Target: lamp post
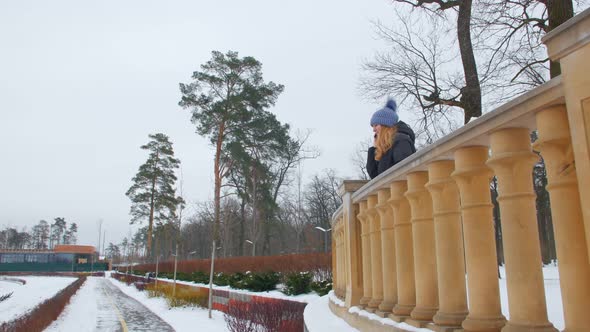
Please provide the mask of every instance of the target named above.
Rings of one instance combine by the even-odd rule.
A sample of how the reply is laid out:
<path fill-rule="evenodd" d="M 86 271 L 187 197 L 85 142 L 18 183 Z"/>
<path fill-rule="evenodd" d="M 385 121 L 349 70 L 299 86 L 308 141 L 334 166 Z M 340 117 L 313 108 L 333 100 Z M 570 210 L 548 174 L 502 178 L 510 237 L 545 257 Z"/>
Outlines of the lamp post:
<path fill-rule="evenodd" d="M 321 228 L 323 227 L 316 226 L 315 229 L 317 229 L 323 232 L 324 234 L 324 250 L 327 254 L 328 250 L 328 240 L 327 236 L 329 231 L 331 231 L 331 228 L 327 229 Z"/>
<path fill-rule="evenodd" d="M 244 241 L 252 245 L 252 256 L 255 256 L 255 246 L 254 242 L 253 242 L 249 240 L 246 240 Z"/>

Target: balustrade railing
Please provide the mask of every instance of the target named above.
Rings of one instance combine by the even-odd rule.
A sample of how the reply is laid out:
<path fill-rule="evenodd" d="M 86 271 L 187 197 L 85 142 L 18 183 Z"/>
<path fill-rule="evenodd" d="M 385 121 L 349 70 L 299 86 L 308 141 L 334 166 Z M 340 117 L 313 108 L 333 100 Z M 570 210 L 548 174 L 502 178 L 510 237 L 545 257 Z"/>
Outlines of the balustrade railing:
<path fill-rule="evenodd" d="M 440 331 L 556 331 L 547 314 L 532 176 L 532 171 L 539 158 L 533 151 L 539 151 L 546 165 L 559 270 L 565 327 L 566 331 L 590 331 L 590 19 L 590 11 L 586 10 L 544 37 L 550 58 L 561 63 L 562 75 L 490 112 L 416 153 L 371 181 L 345 181 L 341 187 L 343 204 L 333 216 L 334 294 L 346 304 L 343 311 L 331 300 L 330 308 L 360 330 L 376 330 L 386 327 L 348 309 L 355 307 L 396 321 Z M 490 192 L 490 179 L 497 177 L 510 319 L 505 319 L 501 310 L 493 216 Z M 531 145 L 530 133 L 537 130 L 538 140 Z"/>

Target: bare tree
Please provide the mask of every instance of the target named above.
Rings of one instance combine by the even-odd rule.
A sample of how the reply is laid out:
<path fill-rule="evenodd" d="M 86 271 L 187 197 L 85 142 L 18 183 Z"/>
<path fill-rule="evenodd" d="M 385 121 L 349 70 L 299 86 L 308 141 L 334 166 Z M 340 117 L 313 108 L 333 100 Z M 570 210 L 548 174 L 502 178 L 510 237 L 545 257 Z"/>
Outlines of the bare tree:
<path fill-rule="evenodd" d="M 396 13 L 400 28 L 390 28 L 379 22 L 374 24 L 379 38 L 383 39 L 389 47 L 389 51 L 376 54 L 373 60 L 365 62 L 363 66 L 365 74 L 360 85 L 362 91 L 372 99 L 381 99 L 386 96 L 393 95 L 397 97 L 399 102 L 416 113 L 417 119 L 415 126 L 416 134 L 429 144 L 459 126 L 457 119 L 463 106 L 461 102 L 462 90 L 462 75 L 454 69 L 457 64 L 456 55 L 448 41 L 443 38 L 445 27 L 442 20 L 433 17 L 434 24 L 424 24 L 423 18 Z"/>

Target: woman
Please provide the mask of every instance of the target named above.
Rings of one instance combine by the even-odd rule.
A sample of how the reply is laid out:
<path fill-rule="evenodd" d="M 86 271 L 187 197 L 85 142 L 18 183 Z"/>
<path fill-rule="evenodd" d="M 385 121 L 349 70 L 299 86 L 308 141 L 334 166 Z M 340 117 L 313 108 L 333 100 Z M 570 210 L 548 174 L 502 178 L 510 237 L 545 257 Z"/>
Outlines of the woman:
<path fill-rule="evenodd" d="M 371 180 L 389 168 L 412 154 L 416 151 L 415 145 L 415 135 L 411 128 L 405 123 L 399 120 L 396 103 L 393 99 L 389 99 L 385 107 L 375 112 L 371 118 L 370 124 L 373 128 L 374 136 L 374 146 L 369 148 L 367 162 L 367 170 Z"/>

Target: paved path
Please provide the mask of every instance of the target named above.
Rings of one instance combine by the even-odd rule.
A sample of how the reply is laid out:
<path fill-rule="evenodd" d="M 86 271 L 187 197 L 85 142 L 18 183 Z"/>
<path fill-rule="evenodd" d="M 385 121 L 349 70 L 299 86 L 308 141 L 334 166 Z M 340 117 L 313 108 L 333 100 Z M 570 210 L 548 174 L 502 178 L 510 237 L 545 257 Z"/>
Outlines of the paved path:
<path fill-rule="evenodd" d="M 175 331 L 172 327 L 138 301 L 128 296 L 115 286 L 107 279 L 99 279 L 96 285 L 96 292 L 103 296 L 97 296 L 99 312 L 97 323 L 97 331 L 104 331 L 109 330 L 109 327 L 113 327 L 113 319 L 119 322 L 117 331 L 156 331 L 160 332 Z"/>
<path fill-rule="evenodd" d="M 100 277 L 89 277 L 82 286 L 72 298 L 62 314 L 45 332 L 61 332 L 65 331 L 88 332 L 117 332 L 140 331 L 153 331 L 162 332 L 175 331 L 172 327 L 138 301 L 125 294 L 108 279 Z"/>

